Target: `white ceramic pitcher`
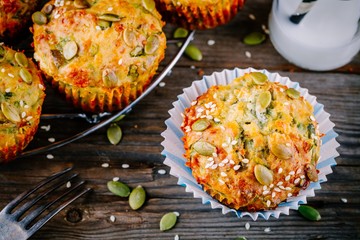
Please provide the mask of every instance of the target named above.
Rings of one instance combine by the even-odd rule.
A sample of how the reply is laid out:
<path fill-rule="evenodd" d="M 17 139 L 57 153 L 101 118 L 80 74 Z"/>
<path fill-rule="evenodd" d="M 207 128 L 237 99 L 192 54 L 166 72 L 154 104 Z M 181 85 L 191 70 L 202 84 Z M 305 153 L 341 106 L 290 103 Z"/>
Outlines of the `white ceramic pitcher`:
<path fill-rule="evenodd" d="M 340 67 L 348 63 L 356 55 L 360 48 L 360 0 L 274 0 L 271 12 L 269 18 L 269 28 L 271 41 L 278 52 L 289 61 L 302 68 L 319 71 L 330 70 Z"/>

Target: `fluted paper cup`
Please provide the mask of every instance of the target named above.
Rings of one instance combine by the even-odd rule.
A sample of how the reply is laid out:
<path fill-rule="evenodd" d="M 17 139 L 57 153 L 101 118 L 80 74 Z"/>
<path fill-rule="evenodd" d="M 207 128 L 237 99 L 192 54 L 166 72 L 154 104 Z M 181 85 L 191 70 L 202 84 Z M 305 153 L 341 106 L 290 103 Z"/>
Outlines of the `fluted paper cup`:
<path fill-rule="evenodd" d="M 288 77 L 283 77 L 276 73 L 271 73 L 266 70 L 257 70 L 252 68 L 242 69 L 236 68 L 232 70 L 224 70 L 221 72 L 216 72 L 209 76 L 205 76 L 200 80 L 194 81 L 190 87 L 183 89 L 183 93 L 178 96 L 178 100 L 173 103 L 174 108 L 169 110 L 170 118 L 165 121 L 167 129 L 161 134 L 165 140 L 161 143 L 164 149 L 162 153 L 165 157 L 164 164 L 170 167 L 170 174 L 178 178 L 178 184 L 185 187 L 186 192 L 192 192 L 195 198 L 200 198 L 203 204 L 210 204 L 212 209 L 221 208 L 223 215 L 232 212 L 238 217 L 250 216 L 254 221 L 261 217 L 268 220 L 271 216 L 277 218 L 282 214 L 288 215 L 291 208 L 297 211 L 299 204 L 307 203 L 307 197 L 311 197 L 315 196 L 315 190 L 322 189 L 320 184 L 327 181 L 326 176 L 332 172 L 332 166 L 336 165 L 335 159 L 339 154 L 336 149 L 340 145 L 336 140 L 337 135 L 332 128 L 336 125 L 329 120 L 330 114 L 325 111 L 323 105 L 317 102 L 316 97 L 309 94 L 308 90 L 300 87 L 299 83 L 291 81 Z M 322 139 L 322 143 L 320 151 L 320 158 L 317 165 L 319 173 L 319 180 L 310 184 L 305 190 L 300 191 L 298 196 L 291 197 L 280 204 L 276 209 L 256 212 L 249 212 L 232 209 L 222 204 L 205 192 L 192 175 L 191 169 L 185 165 L 186 161 L 184 157 L 185 152 L 182 140 L 183 134 L 181 126 L 183 119 L 182 114 L 186 108 L 190 107 L 192 101 L 207 91 L 209 87 L 216 85 L 227 85 L 235 79 L 249 72 L 253 72 L 258 71 L 267 75 L 270 81 L 279 83 L 298 90 L 301 94 L 314 108 L 314 115 L 319 125 L 319 131 L 325 135 Z"/>

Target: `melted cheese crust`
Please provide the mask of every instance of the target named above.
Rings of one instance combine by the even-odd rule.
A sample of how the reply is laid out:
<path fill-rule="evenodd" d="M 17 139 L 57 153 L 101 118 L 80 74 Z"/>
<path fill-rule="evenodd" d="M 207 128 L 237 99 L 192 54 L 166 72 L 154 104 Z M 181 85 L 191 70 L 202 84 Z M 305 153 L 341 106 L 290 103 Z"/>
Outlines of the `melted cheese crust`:
<path fill-rule="evenodd" d="M 185 110 L 182 128 L 184 132 L 183 140 L 186 153 L 187 164 L 192 170 L 193 176 L 204 189 L 221 202 L 233 208 L 254 211 L 265 209 L 272 209 L 289 197 L 298 195 L 299 191 L 307 186 L 311 180 L 316 180 L 317 174 L 314 170 L 319 157 L 321 135 L 318 130 L 311 104 L 302 97 L 294 99 L 286 94 L 287 87 L 273 82 L 268 81 L 262 85 L 255 84 L 249 73 L 224 86 L 211 86 L 206 93 L 200 96 Z M 271 102 L 264 108 L 259 105 L 259 95 L 268 90 L 271 95 Z M 256 177 L 255 168 L 258 164 L 269 169 L 264 173 L 260 173 L 260 180 Z"/>

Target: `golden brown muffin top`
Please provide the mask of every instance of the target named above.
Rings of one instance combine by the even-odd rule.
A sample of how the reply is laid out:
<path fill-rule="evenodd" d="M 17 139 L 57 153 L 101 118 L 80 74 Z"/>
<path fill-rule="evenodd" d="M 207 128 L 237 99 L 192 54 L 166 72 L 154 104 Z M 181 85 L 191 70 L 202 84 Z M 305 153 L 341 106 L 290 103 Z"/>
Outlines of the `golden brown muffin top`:
<path fill-rule="evenodd" d="M 159 62 L 163 59 L 166 46 L 166 39 L 162 30 L 163 24 L 161 17 L 152 4 L 152 1 L 122 1 L 100 0 L 91 2 L 81 1 L 58 0 L 51 1 L 43 8 L 42 13 L 33 14 L 34 26 L 34 36 L 35 58 L 40 64 L 40 68 L 49 76 L 57 80 L 83 88 L 90 87 L 102 87 L 109 88 L 118 87 L 126 83 L 141 84 L 148 81 L 155 72 Z"/>
<path fill-rule="evenodd" d="M 236 79 L 228 85 L 210 87 L 206 93 L 198 97 L 186 111 L 182 127 L 185 134 L 183 139 L 186 152 L 185 156 L 188 160 L 187 164 L 191 169 L 196 180 L 202 185 L 204 189 L 221 202 L 235 209 L 246 209 L 250 211 L 275 208 L 279 203 L 292 196 L 296 196 L 302 188 L 307 187 L 310 181 L 317 181 L 317 173 L 315 167 L 319 157 L 320 145 L 320 134 L 313 113 L 313 107 L 296 90 L 267 80 L 266 74 L 252 72 Z"/>

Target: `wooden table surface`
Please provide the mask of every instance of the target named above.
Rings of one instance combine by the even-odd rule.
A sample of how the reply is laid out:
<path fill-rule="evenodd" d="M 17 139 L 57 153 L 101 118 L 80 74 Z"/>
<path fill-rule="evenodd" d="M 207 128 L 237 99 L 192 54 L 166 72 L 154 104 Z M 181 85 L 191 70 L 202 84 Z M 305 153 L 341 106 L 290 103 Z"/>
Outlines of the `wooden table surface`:
<path fill-rule="evenodd" d="M 0 208 L 4 207 L 8 202 L 46 177 L 71 165 L 93 191 L 65 208 L 30 239 L 174 239 L 177 234 L 180 239 L 234 239 L 242 235 L 249 239 L 360 239 L 360 53 L 355 57 L 352 62 L 341 68 L 324 72 L 316 72 L 300 69 L 287 61 L 277 53 L 268 37 L 263 44 L 255 46 L 246 46 L 241 39 L 247 34 L 254 31 L 261 31 L 262 25 L 266 25 L 271 5 L 270 0 L 253 0 L 247 2 L 245 7 L 235 19 L 228 24 L 211 30 L 197 31 L 193 41 L 202 51 L 204 58 L 198 63 L 183 56 L 172 70 L 171 74 L 164 79 L 165 86 L 157 87 L 137 105 L 119 124 L 123 131 L 123 140 L 116 146 L 110 144 L 106 136 L 106 126 L 88 136 L 53 151 L 15 160 L 8 164 L 0 166 Z M 250 217 L 238 218 L 232 213 L 223 215 L 220 209 L 211 209 L 210 205 L 203 205 L 199 199 L 186 192 L 184 187 L 177 185 L 177 179 L 169 174 L 169 168 L 163 164 L 164 158 L 161 154 L 163 139 L 160 134 L 166 129 L 164 122 L 169 116 L 168 111 L 184 87 L 190 86 L 193 80 L 201 79 L 202 74 L 211 75 L 215 70 L 252 67 L 277 72 L 284 76 L 288 76 L 317 97 L 317 101 L 325 105 L 325 109 L 331 116 L 340 146 L 337 150 L 341 156 L 336 158 L 337 164 L 320 190 L 315 190 L 316 196 L 308 198 L 308 204 L 317 208 L 323 218 L 316 223 L 304 219 L 297 211 L 291 210 L 289 215 L 281 215 L 279 219 L 271 217 L 268 221 L 261 218 L 254 222 Z M 48 139 L 61 140 L 91 126 L 81 119 L 61 119 L 59 120 L 42 120 L 38 133 L 28 149 L 49 144 Z M 131 187 L 142 185 L 147 193 L 147 200 L 143 207 L 136 211 L 130 209 L 127 199 L 112 195 L 107 188 L 107 182 L 117 177 Z M 49 87 L 43 113 L 77 112 Z M 159 231 L 159 223 L 163 214 L 173 211 L 179 212 L 180 216 L 176 225 L 172 230 L 164 232 Z M 167 56 L 173 56 L 177 49 L 174 45 L 167 48 Z M 165 26 L 170 37 L 174 26 Z M 215 45 L 208 44 L 208 40 L 215 40 Z M 253 14 L 257 19 L 251 19 L 248 14 Z M 246 223 L 250 223 L 250 230 L 245 228 Z M 46 131 L 43 126 L 50 126 L 50 130 Z M 247 51 L 251 53 L 251 57 L 245 56 Z M 103 167 L 106 162 L 110 167 Z"/>

